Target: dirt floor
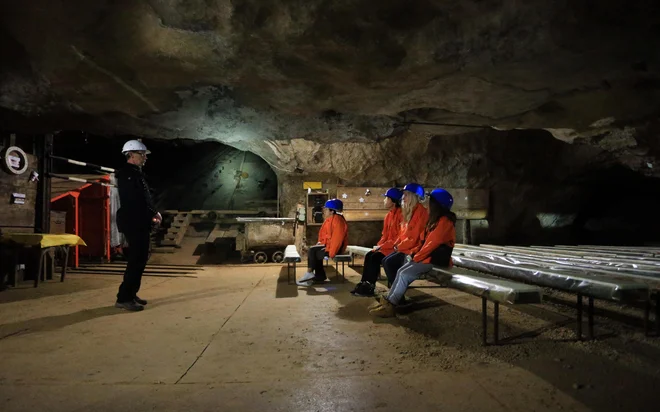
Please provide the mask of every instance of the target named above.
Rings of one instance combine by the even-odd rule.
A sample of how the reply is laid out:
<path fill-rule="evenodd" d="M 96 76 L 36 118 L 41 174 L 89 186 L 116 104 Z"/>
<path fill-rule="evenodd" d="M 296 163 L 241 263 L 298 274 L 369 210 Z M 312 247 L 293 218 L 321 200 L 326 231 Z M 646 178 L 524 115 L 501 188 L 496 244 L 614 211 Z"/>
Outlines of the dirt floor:
<path fill-rule="evenodd" d="M 0 410 L 5 411 L 119 411 L 123 410 L 194 411 L 369 411 L 436 410 L 459 411 L 619 411 L 652 410 L 660 400 L 660 338 L 645 338 L 641 326 L 641 311 L 597 302 L 596 341 L 575 342 L 573 297 L 551 293 L 546 304 L 500 308 L 502 338 L 513 337 L 498 346 L 481 347 L 481 299 L 422 281 L 407 294 L 415 303 L 395 320 L 371 319 L 367 310 L 373 299 L 352 297 L 348 292 L 359 279 L 358 271 L 347 269 L 347 283 L 339 284 L 329 270 L 330 283 L 308 289 L 286 284 L 286 270 L 277 265 L 208 267 L 191 277 L 145 277 L 140 296 L 150 301 L 143 313 L 128 313 L 112 306 L 120 278 L 116 275 L 72 275 L 63 283 L 48 281 L 35 289 L 28 283 L 0 293 Z"/>

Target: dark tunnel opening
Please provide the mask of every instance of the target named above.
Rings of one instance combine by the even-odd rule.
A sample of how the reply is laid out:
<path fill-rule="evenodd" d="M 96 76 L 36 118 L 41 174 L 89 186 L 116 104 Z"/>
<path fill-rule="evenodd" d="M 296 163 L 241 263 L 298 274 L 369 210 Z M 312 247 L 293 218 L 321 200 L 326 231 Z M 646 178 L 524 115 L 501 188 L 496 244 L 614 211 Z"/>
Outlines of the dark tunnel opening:
<path fill-rule="evenodd" d="M 152 189 L 157 208 L 161 210 L 225 210 L 248 209 L 267 205 L 276 206 L 277 198 L 277 177 L 268 164 L 258 156 L 250 152 L 245 152 L 218 142 L 198 142 L 191 140 L 170 140 L 142 139 L 151 152 L 145 165 L 144 172 Z M 123 143 L 136 137 L 130 136 L 101 137 L 81 132 L 61 132 L 55 138 L 54 151 L 55 155 L 114 168 L 120 168 L 125 162 L 121 152 Z M 56 161 L 54 167 L 55 173 L 68 174 L 89 173 L 88 169 Z"/>

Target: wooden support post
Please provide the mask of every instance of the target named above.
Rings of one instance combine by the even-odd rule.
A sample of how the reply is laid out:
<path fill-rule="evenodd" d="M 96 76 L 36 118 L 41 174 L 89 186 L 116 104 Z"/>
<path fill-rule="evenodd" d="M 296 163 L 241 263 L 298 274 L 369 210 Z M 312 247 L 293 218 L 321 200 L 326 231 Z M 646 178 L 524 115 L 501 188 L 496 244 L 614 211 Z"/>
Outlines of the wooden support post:
<path fill-rule="evenodd" d="M 39 165 L 38 170 L 39 176 L 38 193 L 36 201 L 35 228 L 35 233 L 50 233 L 50 205 L 51 191 L 50 174 L 52 171 L 52 161 L 51 157 L 53 149 L 53 134 L 47 134 L 38 140 L 37 151 Z"/>

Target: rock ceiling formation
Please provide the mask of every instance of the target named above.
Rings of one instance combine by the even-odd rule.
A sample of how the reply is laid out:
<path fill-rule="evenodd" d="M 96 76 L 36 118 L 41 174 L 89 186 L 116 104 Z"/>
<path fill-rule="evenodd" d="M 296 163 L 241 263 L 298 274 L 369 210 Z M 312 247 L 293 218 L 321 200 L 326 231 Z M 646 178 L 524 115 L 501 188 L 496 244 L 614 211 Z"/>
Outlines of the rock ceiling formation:
<path fill-rule="evenodd" d="M 4 54 L 0 66 L 0 101 L 2 120 L 9 127 L 79 128 L 111 134 L 124 133 L 163 138 L 213 139 L 262 155 L 278 172 L 289 173 L 308 165 L 322 142 L 366 147 L 394 136 L 465 134 L 479 129 L 465 126 L 486 126 L 497 130 L 544 129 L 568 143 L 582 139 L 620 153 L 622 161 L 636 170 L 654 162 L 660 97 L 660 6 L 658 0 L 640 0 L 632 3 L 619 0 L 189 0 L 25 0 L 0 3 L 0 45 Z M 445 123 L 453 126 L 422 125 L 410 123 Z"/>

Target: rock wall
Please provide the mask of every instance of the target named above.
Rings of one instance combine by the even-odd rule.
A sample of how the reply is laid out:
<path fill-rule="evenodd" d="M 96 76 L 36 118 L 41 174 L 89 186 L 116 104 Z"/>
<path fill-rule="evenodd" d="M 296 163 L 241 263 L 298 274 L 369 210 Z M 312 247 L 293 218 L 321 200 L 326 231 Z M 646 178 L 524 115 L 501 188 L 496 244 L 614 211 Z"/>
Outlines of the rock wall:
<path fill-rule="evenodd" d="M 652 208 L 660 206 L 658 179 L 644 176 L 621 166 L 614 152 L 587 142 L 569 144 L 553 138 L 547 131 L 524 131 L 504 132 L 488 131 L 462 135 L 429 137 L 421 134 L 409 134 L 377 143 L 338 143 L 323 145 L 307 141 L 292 141 L 290 146 L 299 171 L 296 175 L 280 175 L 280 205 L 284 215 L 294 216 L 296 203 L 304 200 L 303 180 L 322 181 L 332 193 L 337 184 L 352 186 L 401 186 L 414 181 L 429 187 L 483 188 L 490 190 L 490 208 L 487 229 L 477 227 L 473 232 L 474 242 L 529 243 L 561 243 L 588 239 L 597 243 L 606 238 L 613 242 L 625 241 L 632 242 L 654 239 L 658 224 L 648 222 Z M 373 243 L 373 233 L 380 233 L 380 224 L 362 223 L 350 233 L 365 246 Z M 304 170 L 331 170 L 333 174 L 308 173 Z M 634 209 L 642 212 L 638 217 L 623 211 Z"/>

